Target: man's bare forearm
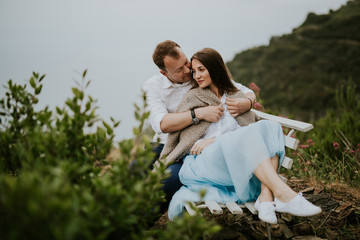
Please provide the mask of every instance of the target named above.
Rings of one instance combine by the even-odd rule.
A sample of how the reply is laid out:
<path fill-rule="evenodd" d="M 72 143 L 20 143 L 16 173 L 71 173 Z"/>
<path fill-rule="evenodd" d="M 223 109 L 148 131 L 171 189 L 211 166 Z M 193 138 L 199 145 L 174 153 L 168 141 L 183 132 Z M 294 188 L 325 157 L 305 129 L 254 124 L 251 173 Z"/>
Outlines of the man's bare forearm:
<path fill-rule="evenodd" d="M 186 127 L 192 124 L 192 119 L 190 111 L 185 111 L 187 112 L 173 113 L 169 113 L 165 115 L 164 116 L 160 124 L 161 130 L 165 133 L 169 133 L 181 130 Z"/>
<path fill-rule="evenodd" d="M 185 112 L 177 113 L 169 113 L 165 115 L 164 116 L 160 124 L 161 130 L 165 133 L 169 133 L 181 130 L 190 125 L 193 123 L 191 114 L 190 110 Z M 223 114 L 224 109 L 221 104 L 217 106 L 210 106 L 199 108 L 194 109 L 195 114 L 197 119 L 200 120 L 204 120 L 210 122 L 217 122 Z"/>

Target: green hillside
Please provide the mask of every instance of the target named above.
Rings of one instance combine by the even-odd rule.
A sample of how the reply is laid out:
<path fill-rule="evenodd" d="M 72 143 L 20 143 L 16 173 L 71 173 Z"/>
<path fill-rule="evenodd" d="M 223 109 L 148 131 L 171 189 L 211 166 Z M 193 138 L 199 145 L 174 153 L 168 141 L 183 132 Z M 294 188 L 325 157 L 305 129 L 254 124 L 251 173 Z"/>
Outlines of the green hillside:
<path fill-rule="evenodd" d="M 360 0 L 350 1 L 336 11 L 331 10 L 328 14 L 320 15 L 309 13 L 304 23 L 289 34 L 278 37 L 272 37 L 268 46 L 260 46 L 242 52 L 236 55 L 233 60 L 227 63 L 235 81 L 247 85 L 254 81 L 261 89 L 261 96 L 266 108 L 286 115 L 290 114 L 301 120 L 313 120 L 323 115 L 327 108 L 332 108 L 335 103 L 335 92 L 342 84 L 346 84 L 351 80 L 357 87 L 357 95 L 360 91 Z"/>

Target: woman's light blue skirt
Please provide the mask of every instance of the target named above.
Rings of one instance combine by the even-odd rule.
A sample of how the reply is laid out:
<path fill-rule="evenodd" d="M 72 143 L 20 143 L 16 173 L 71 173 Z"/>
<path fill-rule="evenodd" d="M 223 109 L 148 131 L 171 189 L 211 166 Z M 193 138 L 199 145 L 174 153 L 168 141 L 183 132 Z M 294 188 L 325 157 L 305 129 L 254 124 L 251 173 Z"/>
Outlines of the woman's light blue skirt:
<path fill-rule="evenodd" d="M 179 173 L 180 180 L 184 185 L 174 195 L 169 205 L 168 216 L 171 221 L 182 213 L 186 202 L 191 201 L 196 202 L 210 200 L 225 203 L 230 201 L 234 201 L 240 204 L 249 201 L 255 201 L 259 194 L 261 189 L 261 183 L 253 173 L 262 161 L 273 157 L 278 154 L 280 167 L 285 154 L 284 141 L 284 137 L 281 126 L 279 123 L 266 120 L 262 120 L 257 122 L 220 136 L 199 155 L 188 155 L 184 158 L 184 162 Z M 205 198 L 200 199 L 200 190 L 206 190 Z"/>

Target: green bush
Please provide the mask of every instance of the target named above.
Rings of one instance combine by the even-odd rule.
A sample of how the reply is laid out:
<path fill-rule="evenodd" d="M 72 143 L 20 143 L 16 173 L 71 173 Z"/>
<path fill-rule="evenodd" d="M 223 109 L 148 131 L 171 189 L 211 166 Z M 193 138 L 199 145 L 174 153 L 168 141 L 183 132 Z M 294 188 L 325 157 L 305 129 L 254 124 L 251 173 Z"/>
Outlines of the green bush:
<path fill-rule="evenodd" d="M 302 136 L 303 142 L 299 147 L 298 151 L 294 153 L 297 158 L 294 169 L 297 173 L 296 174 L 316 177 L 319 180 L 327 182 L 334 181 L 345 182 L 353 186 L 360 186 L 360 173 L 359 175 L 360 164 L 360 98 L 356 91 L 356 85 L 350 81 L 347 85 L 342 87 L 336 91 L 336 106 L 332 109 L 328 110 L 326 116 L 315 122 L 314 129 L 310 132 Z"/>
<path fill-rule="evenodd" d="M 149 114 L 136 105 L 135 117 L 139 122 L 139 127 L 134 128 L 135 138 L 121 141 L 118 145 L 120 157 L 113 159 L 107 157 L 114 146 L 114 130 L 120 122 L 111 118 L 111 123 L 104 122 L 96 113 L 96 101 L 84 92 L 90 82 L 86 81 L 86 71 L 84 71 L 78 88 L 72 88 L 73 96 L 67 100 L 62 108 L 57 107 L 54 113 L 47 108 L 35 110 L 42 87 L 41 83 L 45 76 L 34 72 L 29 81 L 30 91 L 27 85 L 18 85 L 9 80 L 5 97 L 0 102 L 0 239 L 151 239 L 171 236 L 175 239 L 182 239 L 177 233 L 189 231 L 190 239 L 213 229 L 214 223 L 200 221 L 194 224 L 194 218 L 185 218 L 171 223 L 166 234 L 150 229 L 159 215 L 158 203 L 163 200 L 163 195 L 161 182 L 167 175 L 163 166 L 153 171 L 148 170 L 155 153 L 151 152 L 150 138 L 143 131 L 144 123 Z M 172 228 L 174 223 L 179 229 Z M 136 159 L 136 164 L 130 163 Z"/>
<path fill-rule="evenodd" d="M 154 235 L 158 239 L 180 239 L 184 240 L 205 239 L 210 239 L 213 234 L 217 232 L 221 229 L 220 225 L 216 225 L 214 221 L 204 217 L 199 214 L 194 216 L 190 216 L 190 215 L 186 213 L 181 218 L 177 218 L 174 222 L 170 222 L 167 226 L 166 231 L 161 231 Z"/>

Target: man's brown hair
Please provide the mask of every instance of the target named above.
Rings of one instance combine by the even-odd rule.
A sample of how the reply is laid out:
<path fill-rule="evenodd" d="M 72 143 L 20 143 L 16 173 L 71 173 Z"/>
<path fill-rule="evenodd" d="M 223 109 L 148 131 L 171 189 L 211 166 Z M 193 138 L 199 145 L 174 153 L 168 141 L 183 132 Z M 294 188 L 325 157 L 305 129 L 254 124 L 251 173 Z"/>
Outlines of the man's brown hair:
<path fill-rule="evenodd" d="M 158 67 L 161 70 L 166 71 L 166 69 L 164 64 L 164 60 L 165 56 L 169 56 L 174 58 L 177 59 L 180 57 L 178 50 L 175 48 L 180 48 L 180 46 L 176 43 L 170 40 L 165 40 L 167 41 L 162 42 L 157 45 L 155 49 L 152 57 L 154 62 Z"/>

